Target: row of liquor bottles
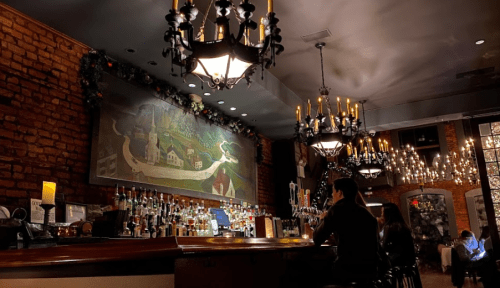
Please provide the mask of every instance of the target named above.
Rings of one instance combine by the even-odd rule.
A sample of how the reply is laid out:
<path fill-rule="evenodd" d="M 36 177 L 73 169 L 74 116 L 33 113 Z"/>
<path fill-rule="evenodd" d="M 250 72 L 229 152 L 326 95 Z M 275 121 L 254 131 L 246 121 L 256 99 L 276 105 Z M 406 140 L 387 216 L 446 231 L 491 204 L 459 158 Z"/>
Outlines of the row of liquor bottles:
<path fill-rule="evenodd" d="M 121 192 L 117 184 L 115 187 L 114 208 L 121 211 L 127 215 L 127 221 L 124 221 L 121 231 L 121 236 L 140 238 L 151 238 L 173 236 L 217 236 L 218 230 L 218 225 L 214 214 L 211 213 L 210 208 L 205 207 L 203 199 L 200 204 L 190 201 L 188 205 L 184 199 L 180 201 L 172 195 L 167 195 L 166 200 L 163 193 L 158 193 L 157 190 L 147 190 L 141 187 L 137 191 L 134 185 L 127 191 L 122 185 Z M 246 237 L 255 237 L 255 216 L 265 215 L 265 210 L 261 211 L 258 206 L 233 205 L 231 198 L 229 202 L 220 199 L 219 208 L 223 210 L 228 217 L 230 226 L 222 228 L 234 231 L 239 231 Z"/>

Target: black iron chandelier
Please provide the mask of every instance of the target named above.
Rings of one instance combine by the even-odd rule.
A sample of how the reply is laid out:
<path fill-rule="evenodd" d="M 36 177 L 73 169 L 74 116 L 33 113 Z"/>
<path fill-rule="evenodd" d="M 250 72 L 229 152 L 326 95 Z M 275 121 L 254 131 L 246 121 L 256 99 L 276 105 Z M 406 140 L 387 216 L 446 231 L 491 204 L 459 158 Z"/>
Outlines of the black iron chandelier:
<path fill-rule="evenodd" d="M 233 88 L 244 77 L 250 85 L 250 76 L 254 73 L 257 66 L 268 69 L 275 64 L 275 57 L 285 50 L 280 43 L 283 38 L 279 35 L 282 30 L 277 27 L 278 19 L 273 11 L 273 0 L 268 0 L 269 5 L 267 15 L 261 18 L 260 29 L 260 43 L 253 44 L 250 40 L 250 31 L 257 29 L 258 24 L 251 20 L 256 7 L 247 0 L 243 0 L 237 8 L 230 0 L 217 0 L 214 5 L 217 13 L 215 39 L 211 41 L 205 41 L 205 24 L 208 12 L 206 12 L 198 34 L 195 36 L 192 22 L 198 14 L 198 10 L 194 5 L 192 0 L 187 0 L 184 6 L 178 10 L 178 0 L 173 0 L 172 9 L 165 17 L 171 28 L 165 32 L 164 39 L 169 45 L 162 53 L 165 58 L 170 55 L 171 63 L 181 67 L 181 76 L 194 75 L 202 81 L 207 83 L 210 88 L 220 90 Z M 230 33 L 228 16 L 233 9 L 236 18 L 240 24 L 239 31 L 236 37 Z M 208 6 L 209 10 L 214 0 Z M 172 64 L 172 74 L 174 69 Z"/>
<path fill-rule="evenodd" d="M 297 142 L 305 144 L 312 147 L 317 153 L 324 157 L 337 157 L 344 146 L 357 136 L 361 123 L 359 119 L 359 108 L 358 104 L 352 107 L 349 99 L 347 99 L 346 110 L 342 111 L 341 99 L 337 96 L 337 114 L 335 115 L 332 110 L 329 99 L 329 88 L 325 86 L 324 78 L 323 59 L 322 48 L 325 47 L 325 43 L 321 42 L 315 45 L 320 51 L 322 78 L 322 85 L 319 90 L 320 94 L 318 101 L 318 109 L 315 117 L 311 117 L 311 102 L 308 100 L 307 112 L 303 123 L 302 120 L 301 106 L 297 106 L 296 115 L 297 121 L 295 127 L 295 138 Z M 327 114 L 323 114 L 323 101 L 327 109 Z"/>
<path fill-rule="evenodd" d="M 378 177 L 383 171 L 390 170 L 389 147 L 387 140 L 384 140 L 378 137 L 378 144 L 373 141 L 374 133 L 369 133 L 366 128 L 364 104 L 366 100 L 361 101 L 363 114 L 364 130 L 359 131 L 357 139 L 360 139 L 354 143 L 347 144 L 347 154 L 346 165 L 350 170 L 367 179 L 373 179 Z"/>

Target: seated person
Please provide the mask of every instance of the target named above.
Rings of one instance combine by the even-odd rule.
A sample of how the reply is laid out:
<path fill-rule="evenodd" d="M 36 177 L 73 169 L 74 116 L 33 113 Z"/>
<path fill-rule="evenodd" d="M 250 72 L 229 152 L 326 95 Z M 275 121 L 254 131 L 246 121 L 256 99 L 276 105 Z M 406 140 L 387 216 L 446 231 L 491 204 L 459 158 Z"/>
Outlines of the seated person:
<path fill-rule="evenodd" d="M 347 178 L 342 178 L 334 181 L 333 198 L 335 204 L 319 218 L 323 218 L 314 232 L 313 237 L 314 243 L 319 246 L 324 242 L 333 234 L 338 245 L 337 250 L 337 258 L 335 262 L 332 276 L 334 281 L 369 279 L 375 277 L 377 272 L 378 250 L 378 226 L 376 218 L 364 207 L 356 203 L 356 196 L 358 193 L 358 185 L 353 179 Z"/>
<path fill-rule="evenodd" d="M 456 249 L 461 261 L 469 265 L 473 265 L 475 261 L 479 260 L 485 256 L 484 246 L 481 247 L 478 243 L 473 233 L 464 229 L 461 233 L 461 237 L 455 245 L 454 249 Z"/>
<path fill-rule="evenodd" d="M 483 245 L 478 244 L 473 233 L 469 231 L 465 230 L 462 231 L 460 240 L 454 246 L 460 259 L 466 268 L 471 268 L 476 270 L 482 281 L 485 288 L 496 287 L 500 287 L 500 278 L 496 269 L 495 261 L 493 257 L 487 257 L 486 252 Z"/>
<path fill-rule="evenodd" d="M 382 245 L 383 248 L 387 254 L 393 266 L 412 266 L 415 262 L 416 259 L 413 241 L 410 229 L 406 223 L 397 205 L 393 203 L 387 203 L 383 205 L 382 212 L 382 218 L 384 222 L 383 230 Z"/>

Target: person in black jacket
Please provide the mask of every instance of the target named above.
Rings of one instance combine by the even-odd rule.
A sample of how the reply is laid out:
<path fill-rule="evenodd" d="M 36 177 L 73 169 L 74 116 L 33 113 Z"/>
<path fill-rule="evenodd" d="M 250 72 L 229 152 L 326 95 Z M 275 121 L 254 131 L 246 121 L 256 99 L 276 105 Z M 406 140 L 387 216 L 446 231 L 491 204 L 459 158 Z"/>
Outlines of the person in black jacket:
<path fill-rule="evenodd" d="M 353 179 L 347 178 L 342 178 L 334 181 L 333 197 L 335 204 L 331 207 L 319 218 L 323 218 L 315 230 L 313 236 L 314 243 L 319 246 L 324 242 L 333 234 L 337 244 L 337 258 L 334 264 L 332 279 L 346 280 L 351 279 L 356 280 L 376 277 L 378 256 L 378 226 L 376 218 L 365 208 L 355 202 L 358 191 L 358 185 Z"/>
<path fill-rule="evenodd" d="M 416 258 L 413 240 L 410 229 L 404 220 L 400 211 L 396 204 L 392 203 L 387 203 L 383 205 L 382 215 L 383 221 L 383 226 L 382 247 L 387 254 L 393 266 L 411 266 L 415 264 Z"/>

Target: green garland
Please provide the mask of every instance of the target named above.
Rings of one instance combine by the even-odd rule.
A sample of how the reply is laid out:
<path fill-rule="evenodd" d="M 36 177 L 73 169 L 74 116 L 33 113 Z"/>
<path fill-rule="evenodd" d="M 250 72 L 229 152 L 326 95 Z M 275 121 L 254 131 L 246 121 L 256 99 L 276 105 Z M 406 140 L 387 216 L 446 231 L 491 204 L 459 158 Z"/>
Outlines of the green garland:
<path fill-rule="evenodd" d="M 234 133 L 242 135 L 253 140 L 257 148 L 257 155 L 256 160 L 259 165 L 263 162 L 262 142 L 254 127 L 247 126 L 239 119 L 228 116 L 223 113 L 219 110 L 202 103 L 197 103 L 190 100 L 187 94 L 183 94 L 163 80 L 156 79 L 145 71 L 139 68 L 126 63 L 121 63 L 107 56 L 103 50 L 91 50 L 88 54 L 84 55 L 81 59 L 80 73 L 82 77 L 81 84 L 83 90 L 83 94 L 90 109 L 99 107 L 102 101 L 103 94 L 99 87 L 103 72 L 106 72 L 128 81 L 132 81 L 142 86 L 153 90 L 156 97 L 162 100 L 172 99 L 172 102 L 183 108 L 185 111 L 189 111 L 195 115 L 204 119 L 210 123 L 225 127 Z"/>

